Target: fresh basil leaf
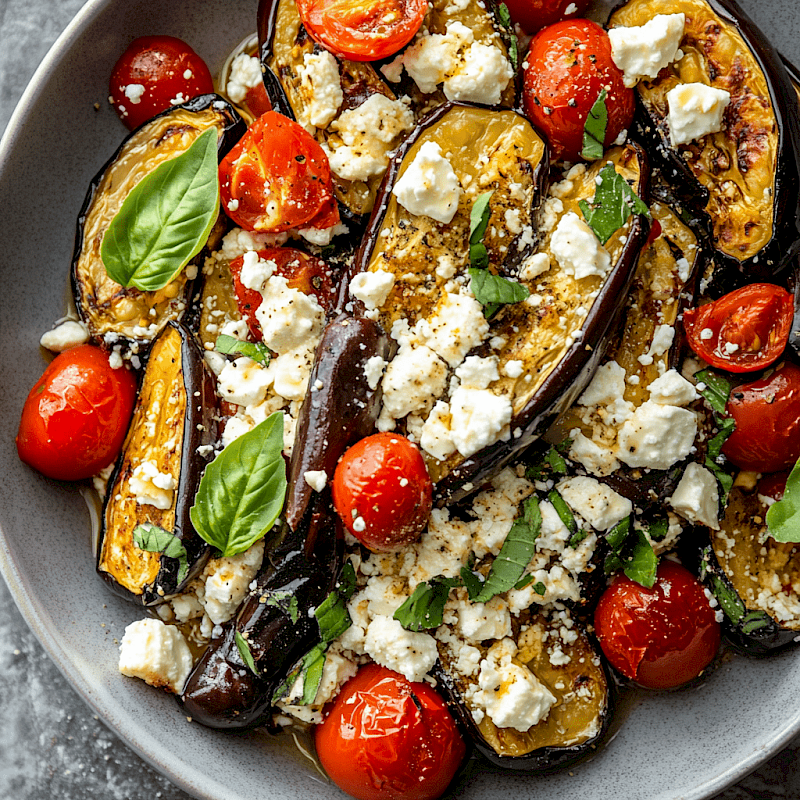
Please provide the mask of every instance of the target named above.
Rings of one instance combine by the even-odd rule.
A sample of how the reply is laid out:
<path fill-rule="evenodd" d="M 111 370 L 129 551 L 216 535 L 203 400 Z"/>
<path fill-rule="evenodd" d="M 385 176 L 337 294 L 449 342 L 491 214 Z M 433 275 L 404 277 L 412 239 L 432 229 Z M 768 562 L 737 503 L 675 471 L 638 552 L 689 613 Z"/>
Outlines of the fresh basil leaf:
<path fill-rule="evenodd" d="M 489 202 L 494 192 L 490 191 L 478 196 L 474 202 L 470 214 L 470 226 L 469 245 L 481 243 L 485 235 L 490 217 L 490 211 Z"/>
<path fill-rule="evenodd" d="M 558 491 L 554 489 L 548 493 L 547 498 L 556 511 L 562 522 L 568 530 L 571 535 L 577 533 L 577 524 L 573 513 Z"/>
<path fill-rule="evenodd" d="M 220 196 L 219 189 L 216 127 L 200 134 L 185 153 L 163 163 L 137 183 L 128 195 L 106 231 L 101 244 L 101 257 L 110 278 L 125 287 L 133 286 L 143 291 L 156 291 L 165 287 L 204 246 L 219 213 Z"/>
<path fill-rule="evenodd" d="M 538 500 L 533 496 L 523 501 L 523 515 L 515 520 L 497 556 L 492 563 L 491 569 L 479 596 L 476 598 L 477 602 L 486 602 L 496 595 L 509 590 L 520 580 L 535 550 L 535 542 L 541 531 L 542 518 Z"/>
<path fill-rule="evenodd" d="M 648 527 L 648 535 L 651 541 L 659 542 L 664 540 L 668 534 L 669 526 L 668 519 L 658 519 L 650 524 Z"/>
<path fill-rule="evenodd" d="M 592 201 L 581 200 L 578 204 L 587 222 L 603 245 L 610 239 L 612 235 L 624 225 L 631 214 L 643 214 L 649 219 L 651 215 L 648 207 L 633 191 L 622 175 L 618 173 L 611 164 L 606 164 L 599 173 L 599 182 Z"/>
<path fill-rule="evenodd" d="M 589 531 L 584 529 L 580 529 L 573 534 L 568 541 L 568 546 L 571 548 L 575 548 L 589 536 Z"/>
<path fill-rule="evenodd" d="M 484 308 L 484 313 L 488 319 L 501 305 L 518 303 L 526 299 L 530 293 L 526 286 L 494 274 L 487 270 L 471 267 L 469 273 L 471 280 L 471 289 L 475 297 Z"/>
<path fill-rule="evenodd" d="M 472 267 L 482 270 L 487 270 L 489 263 L 489 257 L 487 247 L 481 242 L 469 245 L 469 254 Z"/>
<path fill-rule="evenodd" d="M 623 546 L 630 530 L 631 525 L 631 521 L 630 517 L 626 517 L 618 523 L 606 533 L 606 539 L 609 546 L 613 552 L 619 552 Z"/>
<path fill-rule="evenodd" d="M 245 638 L 239 631 L 235 631 L 235 642 L 238 651 L 246 667 L 252 671 L 255 675 L 259 675 L 259 672 L 256 666 L 254 658 L 250 649 L 248 641 Z"/>
<path fill-rule="evenodd" d="M 314 611 L 323 643 L 330 643 L 341 635 L 350 627 L 352 623 L 346 604 L 346 599 L 334 589 Z"/>
<path fill-rule="evenodd" d="M 506 28 L 509 34 L 508 49 L 508 55 L 512 65 L 516 69 L 518 65 L 519 58 L 518 49 L 518 45 L 513 23 L 508 7 L 505 3 L 501 3 L 496 7 L 497 11 L 497 15 L 502 26 Z"/>
<path fill-rule="evenodd" d="M 412 594 L 395 612 L 393 618 L 398 621 L 406 630 L 417 631 L 427 629 L 436 628 L 442 625 L 444 608 L 451 588 L 460 584 L 460 579 L 450 579 L 439 576 L 427 582 L 418 584 Z"/>
<path fill-rule="evenodd" d="M 774 622 L 766 612 L 753 610 L 747 613 L 742 617 L 740 630 L 745 635 L 751 635 L 757 631 L 769 626 Z"/>
<path fill-rule="evenodd" d="M 581 155 L 584 159 L 593 161 L 599 159 L 603 156 L 608 117 L 608 112 L 606 104 L 607 90 L 603 88 L 591 109 L 585 123 L 583 137 L 583 145 Z"/>
<path fill-rule="evenodd" d="M 514 590 L 519 590 L 524 588 L 532 583 L 535 579 L 535 575 L 532 573 L 528 573 L 521 578 L 514 586 Z"/>
<path fill-rule="evenodd" d="M 643 531 L 636 530 L 632 551 L 628 557 L 623 560 L 623 566 L 624 574 L 630 579 L 647 588 L 651 588 L 655 583 L 658 560 L 652 547 Z"/>
<path fill-rule="evenodd" d="M 568 468 L 562 453 L 568 451 L 572 445 L 572 439 L 567 439 L 558 445 L 549 448 L 539 461 L 527 468 L 525 476 L 531 480 L 547 480 L 551 474 L 567 474 Z"/>
<path fill-rule="evenodd" d="M 352 562 L 346 561 L 344 565 L 336 588 L 339 594 L 346 600 L 350 600 L 356 589 L 356 574 Z"/>
<path fill-rule="evenodd" d="M 326 643 L 320 643 L 313 648 L 304 657 L 302 663 L 303 685 L 303 693 L 299 704 L 306 705 L 311 705 L 314 701 L 322 678 L 326 657 L 326 653 L 328 646 Z"/>
<path fill-rule="evenodd" d="M 226 447 L 206 469 L 190 512 L 191 521 L 201 538 L 221 551 L 224 557 L 232 556 L 245 551 L 271 529 L 282 509 L 287 487 L 285 462 L 283 456 L 283 414 L 277 411 L 249 432 L 242 435 Z"/>
<path fill-rule="evenodd" d="M 726 616 L 730 619 L 733 624 L 737 625 L 745 613 L 746 609 L 743 602 L 734 589 L 730 587 L 716 574 L 711 574 L 712 592 Z"/>
<path fill-rule="evenodd" d="M 466 589 L 470 602 L 474 602 L 482 590 L 483 582 L 481 578 L 469 569 L 466 567 L 462 567 L 460 571 L 461 578 Z"/>
<path fill-rule="evenodd" d="M 698 392 L 703 396 L 710 406 L 718 415 L 726 415 L 726 408 L 732 389 L 732 383 L 724 376 L 709 369 L 704 369 L 694 374 L 694 377 L 698 384 L 703 384 L 703 389 L 698 388 Z"/>
<path fill-rule="evenodd" d="M 532 587 L 533 591 L 543 597 L 546 593 L 546 586 L 542 582 L 538 582 Z"/>
<path fill-rule="evenodd" d="M 135 546 L 141 550 L 149 552 L 159 553 L 178 560 L 179 566 L 177 577 L 177 584 L 181 584 L 187 575 L 189 567 L 187 551 L 177 536 L 170 532 L 156 525 L 149 523 L 142 523 L 133 530 L 133 541 Z"/>
<path fill-rule="evenodd" d="M 766 517 L 769 535 L 778 542 L 800 542 L 800 460 L 798 460 L 787 480 L 783 498 L 770 506 L 767 512 Z"/>
<path fill-rule="evenodd" d="M 721 501 L 725 502 L 733 485 L 733 476 L 726 471 L 719 462 L 721 455 L 721 447 L 735 429 L 735 421 L 731 418 L 721 418 L 715 414 L 714 417 L 719 429 L 718 433 L 709 441 L 705 461 L 705 465 L 714 475 L 719 483 L 722 490 Z"/>
<path fill-rule="evenodd" d="M 218 336 L 215 345 L 215 349 L 219 352 L 225 354 L 240 354 L 247 357 L 265 366 L 269 365 L 271 358 L 271 354 L 268 348 L 262 342 L 253 343 L 240 340 L 228 335 L 223 334 Z"/>
<path fill-rule="evenodd" d="M 292 623 L 297 623 L 299 619 L 299 608 L 297 598 L 292 592 L 284 591 L 275 591 L 266 595 L 265 605 L 275 607 L 279 609 L 290 619 Z"/>

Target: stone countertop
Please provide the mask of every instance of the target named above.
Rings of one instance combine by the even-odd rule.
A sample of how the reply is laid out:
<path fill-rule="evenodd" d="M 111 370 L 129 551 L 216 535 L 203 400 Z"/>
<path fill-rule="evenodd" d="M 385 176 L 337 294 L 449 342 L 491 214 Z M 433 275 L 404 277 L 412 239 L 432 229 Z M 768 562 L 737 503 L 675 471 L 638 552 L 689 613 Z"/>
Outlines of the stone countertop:
<path fill-rule="evenodd" d="M 106 727 L 74 691 L 52 663 L 14 605 L 6 585 L 0 579 L 0 798 L 19 800 L 93 800 L 98 797 L 114 800 L 189 800 L 188 796 L 146 765 Z M 2 133 L 25 86 L 45 52 L 81 6 L 83 0 L 0 0 L 0 129 Z M 795 800 L 800 797 L 800 738 L 740 783 L 717 796 L 712 800 Z M 743 4 L 784 52 L 796 51 L 800 40 L 800 7 L 795 0 L 787 0 L 787 14 L 779 17 L 760 12 L 757 0 L 743 0 Z"/>

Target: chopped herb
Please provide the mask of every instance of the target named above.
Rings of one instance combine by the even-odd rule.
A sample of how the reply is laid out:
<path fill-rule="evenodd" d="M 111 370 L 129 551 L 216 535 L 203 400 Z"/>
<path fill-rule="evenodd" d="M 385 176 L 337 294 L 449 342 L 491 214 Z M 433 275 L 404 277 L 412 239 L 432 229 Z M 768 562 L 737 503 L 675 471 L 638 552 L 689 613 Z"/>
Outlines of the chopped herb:
<path fill-rule="evenodd" d="M 604 245 L 612 235 L 624 225 L 631 214 L 644 214 L 648 219 L 652 217 L 648 207 L 633 191 L 623 176 L 616 171 L 613 165 L 608 164 L 599 172 L 599 183 L 592 201 L 580 200 L 579 206 L 587 222 Z"/>
<path fill-rule="evenodd" d="M 473 266 L 484 270 L 488 265 L 488 252 L 483 242 L 490 218 L 490 211 L 489 202 L 493 194 L 493 190 L 479 195 L 474 202 L 470 214 L 470 234 L 469 238 L 470 256 L 470 261 Z"/>
<path fill-rule="evenodd" d="M 648 535 L 651 541 L 659 542 L 664 540 L 668 533 L 669 527 L 669 523 L 667 519 L 659 519 L 650 524 L 648 528 Z"/>
<path fill-rule="evenodd" d="M 427 582 L 418 584 L 413 593 L 395 612 L 394 617 L 406 630 L 417 631 L 427 629 L 436 628 L 442 625 L 444 608 L 451 588 L 460 585 L 461 580 L 457 578 L 447 578 L 438 576 Z"/>
<path fill-rule="evenodd" d="M 187 576 L 189 567 L 187 551 L 178 537 L 174 534 L 156 525 L 149 523 L 142 523 L 133 530 L 133 541 L 135 546 L 141 550 L 149 552 L 160 553 L 167 557 L 177 559 L 179 567 L 177 577 L 177 584 L 180 585 Z"/>
<path fill-rule="evenodd" d="M 732 389 L 732 384 L 726 377 L 709 369 L 704 369 L 694 374 L 694 377 L 702 387 L 698 386 L 698 391 L 704 398 L 715 412 L 720 415 L 725 415 L 727 403 Z"/>
<path fill-rule="evenodd" d="M 352 623 L 346 604 L 345 598 L 334 589 L 314 611 L 319 628 L 322 641 L 328 643 L 336 639 L 350 627 Z"/>
<path fill-rule="evenodd" d="M 247 357 L 265 366 L 269 365 L 271 358 L 271 354 L 268 348 L 262 342 L 254 343 L 240 340 L 228 335 L 223 334 L 218 336 L 215 345 L 215 349 L 219 352 L 225 354 L 240 354 Z"/>
<path fill-rule="evenodd" d="M 735 429 L 735 421 L 726 415 L 726 409 L 732 388 L 732 383 L 724 376 L 708 369 L 695 373 L 694 377 L 703 388 L 697 389 L 714 412 L 714 420 L 719 432 L 708 442 L 705 463 L 705 467 L 711 471 L 718 481 L 722 490 L 721 501 L 724 503 L 733 485 L 733 478 L 727 471 L 722 468 L 720 461 L 725 459 L 721 455 L 721 447 Z"/>
<path fill-rule="evenodd" d="M 484 313 L 487 318 L 491 317 L 502 305 L 513 304 L 523 301 L 529 296 L 530 292 L 525 286 L 517 282 L 492 273 L 486 269 L 471 267 L 469 273 L 471 280 L 471 289 L 475 297 L 484 308 Z"/>
<path fill-rule="evenodd" d="M 514 585 L 514 589 L 517 590 L 522 589 L 531 584 L 535 579 L 535 575 L 532 573 L 528 573 L 527 575 L 523 575 L 523 577 Z"/>
<path fill-rule="evenodd" d="M 800 461 L 799 459 L 788 477 L 782 499 L 769 507 L 766 516 L 769 535 L 778 542 L 800 542 Z"/>
<path fill-rule="evenodd" d="M 303 657 L 302 663 L 303 683 L 303 691 L 301 704 L 306 705 L 312 704 L 316 696 L 322 677 L 328 647 L 328 643 L 319 643 Z"/>
<path fill-rule="evenodd" d="M 475 600 L 482 590 L 483 582 L 479 576 L 466 567 L 462 567 L 460 571 L 461 578 L 468 594 L 468 597 L 471 602 Z"/>
<path fill-rule="evenodd" d="M 511 16 L 508 8 L 505 3 L 501 3 L 497 8 L 498 17 L 502 26 L 507 29 L 509 34 L 508 47 L 508 55 L 512 65 L 516 70 L 519 60 L 518 45 Z"/>
<path fill-rule="evenodd" d="M 531 480 L 547 480 L 551 473 L 558 474 L 567 474 L 567 463 L 561 453 L 568 452 L 572 444 L 572 439 L 566 439 L 558 445 L 550 447 L 542 457 L 534 464 L 527 468 L 526 473 L 526 477 Z"/>
<path fill-rule="evenodd" d="M 286 591 L 276 591 L 268 594 L 263 604 L 279 608 L 293 623 L 297 623 L 299 616 L 299 611 L 297 598 L 293 593 Z"/>
<path fill-rule="evenodd" d="M 575 548 L 589 536 L 589 531 L 584 529 L 580 529 L 573 534 L 570 538 L 567 545 L 571 548 Z"/>
<path fill-rule="evenodd" d="M 235 631 L 235 642 L 238 651 L 246 667 L 252 671 L 254 675 L 259 675 L 259 671 L 256 666 L 248 641 L 239 631 Z"/>
<path fill-rule="evenodd" d="M 583 137 L 583 145 L 581 155 L 585 160 L 597 160 L 603 156 L 608 117 L 608 112 L 606 104 L 607 90 L 603 88 L 591 109 L 585 123 Z"/>
<path fill-rule="evenodd" d="M 549 501 L 553 506 L 562 522 L 568 530 L 570 534 L 575 534 L 578 530 L 576 521 L 573 513 L 563 498 L 557 490 L 553 489 L 548 493 L 547 497 Z"/>
<path fill-rule="evenodd" d="M 658 560 L 649 541 L 642 530 L 632 529 L 630 516 L 624 519 L 605 534 L 611 551 L 604 562 L 604 570 L 607 575 L 622 568 L 628 578 L 648 588 L 654 585 Z"/>
<path fill-rule="evenodd" d="M 538 582 L 532 587 L 533 591 L 543 597 L 546 593 L 546 586 L 542 582 Z"/>

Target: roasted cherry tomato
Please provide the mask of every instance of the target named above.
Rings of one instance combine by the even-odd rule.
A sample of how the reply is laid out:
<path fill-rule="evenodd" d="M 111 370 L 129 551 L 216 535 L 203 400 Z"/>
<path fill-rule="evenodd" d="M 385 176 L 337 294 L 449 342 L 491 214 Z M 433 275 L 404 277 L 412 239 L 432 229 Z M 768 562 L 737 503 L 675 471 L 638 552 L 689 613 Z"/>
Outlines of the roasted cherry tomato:
<path fill-rule="evenodd" d="M 298 0 L 297 7 L 304 26 L 311 36 L 331 52 L 340 57 L 358 61 L 370 61 L 385 58 L 397 52 L 411 40 L 420 28 L 428 7 L 426 0 L 367 0 L 361 3 L 350 0 Z"/>
<path fill-rule="evenodd" d="M 258 251 L 258 258 L 276 263 L 275 274 L 286 278 L 288 286 L 316 297 L 320 305 L 327 311 L 333 307 L 336 294 L 330 270 L 324 261 L 292 248 L 276 247 Z M 255 316 L 255 312 L 261 304 L 263 297 L 259 291 L 245 287 L 240 280 L 244 257 L 240 256 L 230 263 L 230 269 L 239 310 L 243 318 L 247 323 L 252 335 L 256 341 L 262 341 L 262 332 L 260 324 Z"/>
<path fill-rule="evenodd" d="M 361 440 L 345 452 L 336 468 L 332 488 L 334 506 L 348 530 L 368 548 L 377 552 L 389 552 L 397 550 L 414 541 L 425 526 L 432 506 L 432 483 L 419 449 L 404 436 L 392 433 L 378 433 Z"/>
<path fill-rule="evenodd" d="M 297 123 L 274 111 L 269 111 L 257 119 L 223 160 L 219 168 L 221 200 L 228 215 L 241 227 L 249 231 L 280 232 L 301 226 L 328 227 L 319 222 L 339 221 L 338 210 L 333 199 L 332 181 L 327 157 L 316 140 Z"/>
<path fill-rule="evenodd" d="M 109 83 L 110 98 L 122 121 L 130 129 L 136 128 L 156 115 L 172 106 L 185 102 L 194 97 L 214 91 L 212 76 L 202 58 L 187 44 L 181 40 L 170 36 L 148 36 L 135 39 L 129 46 L 114 66 Z"/>
<path fill-rule="evenodd" d="M 509 10 L 512 20 L 520 25 L 525 32 L 532 34 L 567 17 L 574 18 L 580 17 L 589 5 L 589 0 L 526 0 L 506 0 L 506 4 Z"/>
<path fill-rule="evenodd" d="M 766 367 L 779 358 L 787 344 L 794 312 L 792 295 L 781 287 L 771 284 L 760 283 L 748 285 L 727 294 L 711 303 L 686 311 L 683 318 L 689 345 L 700 358 L 715 367 L 737 373 L 753 371 Z"/>
<path fill-rule="evenodd" d="M 790 362 L 784 362 L 770 376 L 733 388 L 725 411 L 735 420 L 736 426 L 734 431 L 722 446 L 722 452 L 734 464 L 742 469 L 767 473 L 792 468 L 800 456 L 800 367 Z"/>
<path fill-rule="evenodd" d="M 604 143 L 607 147 L 631 126 L 634 110 L 634 91 L 624 86 L 622 72 L 613 62 L 608 34 L 598 25 L 587 19 L 561 21 L 539 32 L 532 41 L 524 64 L 523 105 L 526 114 L 546 136 L 551 146 L 551 156 L 555 159 L 578 160 L 583 146 L 584 125 L 591 109 L 605 88 L 608 119 Z"/>
<path fill-rule="evenodd" d="M 322 724 L 315 727 L 315 744 L 320 761 L 330 777 L 343 791 L 360 800 L 433 800 L 444 793 L 463 761 L 466 751 L 465 744 L 445 703 L 428 684 L 410 682 L 397 673 L 375 664 L 360 667 L 357 674 L 344 685 L 330 707 Z"/>
<path fill-rule="evenodd" d="M 648 589 L 620 574 L 603 594 L 595 611 L 595 628 L 600 645 L 609 662 L 626 677 L 648 688 L 665 689 L 677 687 L 697 677 L 715 657 L 721 641 L 721 629 L 703 587 L 687 569 L 672 561 L 664 560 L 659 564 L 655 585 Z"/>
<path fill-rule="evenodd" d="M 126 367 L 112 368 L 107 353 L 98 347 L 87 344 L 69 349 L 55 358 L 31 390 L 24 405 L 16 441 L 19 458 L 49 477 L 61 480 L 78 480 L 92 476 L 115 460 L 121 449 L 136 397 L 136 378 Z"/>
<path fill-rule="evenodd" d="M 782 499 L 785 491 L 787 481 L 790 474 L 790 469 L 778 472 L 772 473 L 763 476 L 759 479 L 757 484 L 758 494 L 772 499 L 778 501 Z"/>

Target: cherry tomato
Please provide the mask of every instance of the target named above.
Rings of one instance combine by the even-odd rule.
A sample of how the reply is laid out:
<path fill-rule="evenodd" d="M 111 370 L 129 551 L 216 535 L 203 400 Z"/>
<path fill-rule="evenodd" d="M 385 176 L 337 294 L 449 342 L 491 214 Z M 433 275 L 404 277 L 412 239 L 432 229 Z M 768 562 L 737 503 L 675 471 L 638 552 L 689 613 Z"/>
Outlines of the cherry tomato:
<path fill-rule="evenodd" d="M 659 564 L 655 585 L 648 589 L 620 574 L 603 594 L 597 606 L 594 619 L 598 640 L 609 662 L 625 676 L 648 688 L 665 689 L 677 687 L 697 677 L 713 659 L 720 645 L 721 629 L 702 586 L 688 570 L 672 561 L 664 560 Z"/>
<path fill-rule="evenodd" d="M 122 55 L 113 68 L 109 84 L 110 98 L 122 122 L 132 130 L 173 105 L 183 103 L 194 97 L 214 91 L 212 77 L 204 61 L 188 44 L 177 38 L 169 36 L 148 36 L 135 39 Z"/>
<path fill-rule="evenodd" d="M 349 531 L 367 547 L 375 552 L 389 552 L 398 550 L 415 540 L 426 524 L 432 505 L 432 483 L 419 449 L 404 436 L 391 433 L 378 433 L 361 440 L 344 453 L 336 468 L 332 486 L 334 507 Z"/>
<path fill-rule="evenodd" d="M 219 165 L 221 202 L 229 217 L 245 230 L 265 232 L 280 232 L 309 224 L 324 211 L 336 223 L 339 219 L 337 207 L 332 203 L 333 191 L 328 159 L 319 144 L 299 124 L 276 112 L 270 110 L 257 119 Z"/>
<path fill-rule="evenodd" d="M 622 71 L 613 63 L 608 35 L 599 25 L 586 19 L 561 21 L 540 31 L 532 41 L 524 64 L 523 105 L 526 114 L 546 136 L 551 146 L 551 156 L 555 159 L 578 160 L 582 149 L 585 121 L 603 89 L 608 93 L 605 100 L 608 116 L 604 145 L 609 146 L 622 132 L 630 127 L 634 111 L 634 90 L 624 87 Z"/>
<path fill-rule="evenodd" d="M 781 287 L 771 284 L 759 283 L 745 286 L 727 294 L 713 302 L 685 312 L 683 319 L 689 345 L 699 357 L 714 367 L 737 373 L 753 371 L 766 367 L 778 359 L 787 345 L 794 311 L 792 295 Z"/>
<path fill-rule="evenodd" d="M 765 475 L 760 478 L 757 485 L 758 494 L 763 496 L 772 498 L 773 500 L 778 501 L 782 499 L 785 491 L 787 481 L 790 474 L 790 469 Z"/>
<path fill-rule="evenodd" d="M 275 274 L 287 278 L 288 286 L 316 297 L 323 309 L 328 310 L 333 307 L 336 295 L 330 270 L 324 261 L 292 248 L 278 247 L 258 251 L 258 258 L 276 263 Z M 255 316 L 255 312 L 261 304 L 263 297 L 259 291 L 245 287 L 240 280 L 244 257 L 240 256 L 229 263 L 239 311 L 247 323 L 251 333 L 256 341 L 262 341 L 262 332 L 260 324 Z"/>
<path fill-rule="evenodd" d="M 526 33 L 532 34 L 567 17 L 580 17 L 585 11 L 589 4 L 589 0 L 539 0 L 505 0 L 513 21 L 519 24 Z"/>
<path fill-rule="evenodd" d="M 800 456 L 800 367 L 790 362 L 784 362 L 769 376 L 734 388 L 726 406 L 726 412 L 735 420 L 736 428 L 723 445 L 722 452 L 734 464 L 742 469 L 767 473 L 792 468 Z"/>
<path fill-rule="evenodd" d="M 433 800 L 443 794 L 464 759 L 466 747 L 450 713 L 441 697 L 427 684 L 410 682 L 397 673 L 375 664 L 360 667 L 357 674 L 344 685 L 330 707 L 322 724 L 315 727 L 315 744 L 320 761 L 330 777 L 343 791 L 360 800 Z"/>
<path fill-rule="evenodd" d="M 49 477 L 61 480 L 78 480 L 92 476 L 115 460 L 121 449 L 136 398 L 136 378 L 125 366 L 115 369 L 110 366 L 108 354 L 100 348 L 86 344 L 69 349 L 54 359 L 34 386 L 25 401 L 16 442 L 20 459 Z"/>
<path fill-rule="evenodd" d="M 426 0 L 368 0 L 360 2 L 356 0 L 298 0 L 297 5 L 302 22 L 312 38 L 319 42 L 335 55 L 357 61 L 370 61 L 385 58 L 397 52 L 411 40 L 420 28 L 428 7 Z"/>

